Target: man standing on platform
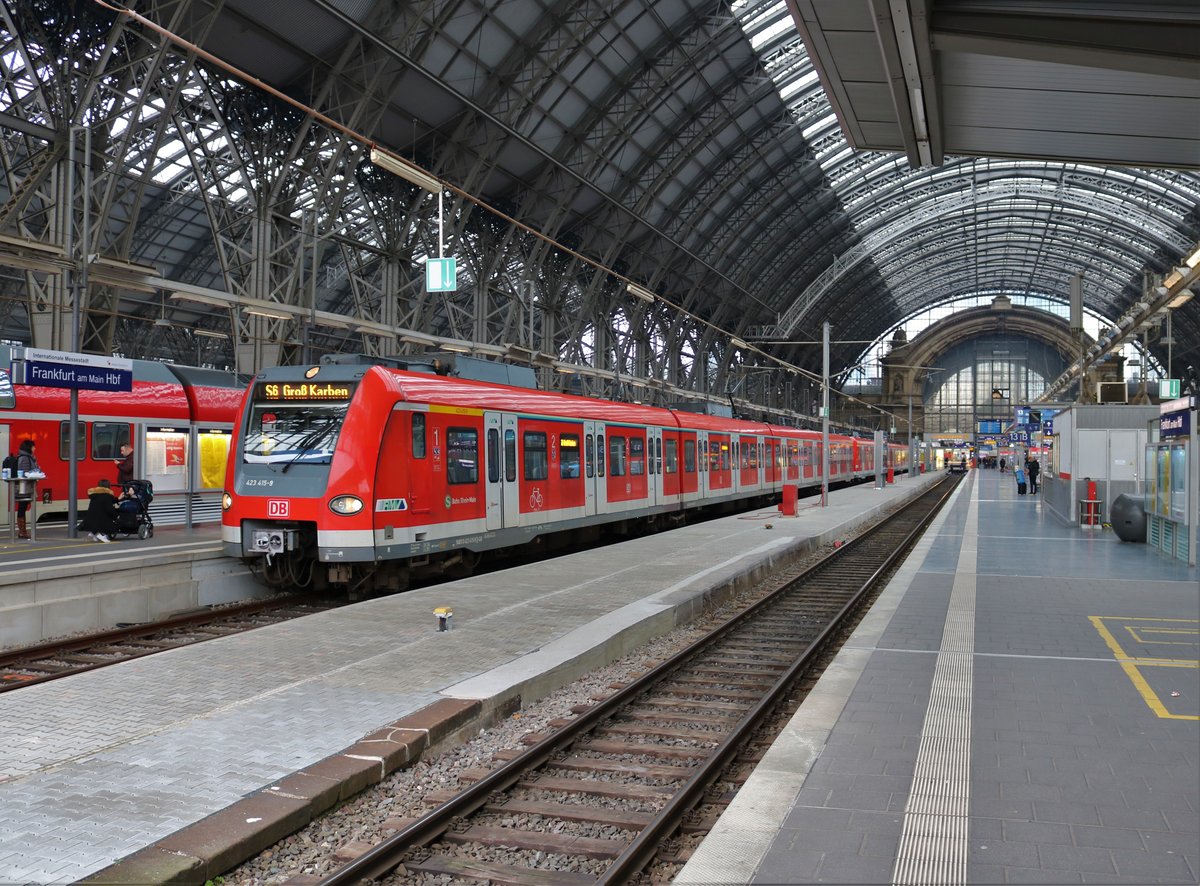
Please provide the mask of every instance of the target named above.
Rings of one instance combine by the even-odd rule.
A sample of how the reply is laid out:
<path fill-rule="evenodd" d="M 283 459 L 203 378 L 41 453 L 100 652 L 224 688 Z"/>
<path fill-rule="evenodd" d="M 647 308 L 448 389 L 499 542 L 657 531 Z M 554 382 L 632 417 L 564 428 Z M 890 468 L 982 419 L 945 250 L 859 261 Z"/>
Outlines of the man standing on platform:
<path fill-rule="evenodd" d="M 1030 494 L 1037 494 L 1038 488 L 1038 480 L 1040 472 L 1040 466 L 1038 461 L 1030 456 L 1027 461 L 1027 470 Z"/>
<path fill-rule="evenodd" d="M 128 444 L 123 444 L 120 448 L 121 459 L 117 461 L 118 471 L 117 481 L 118 485 L 123 486 L 134 478 L 134 459 L 132 446 Z"/>

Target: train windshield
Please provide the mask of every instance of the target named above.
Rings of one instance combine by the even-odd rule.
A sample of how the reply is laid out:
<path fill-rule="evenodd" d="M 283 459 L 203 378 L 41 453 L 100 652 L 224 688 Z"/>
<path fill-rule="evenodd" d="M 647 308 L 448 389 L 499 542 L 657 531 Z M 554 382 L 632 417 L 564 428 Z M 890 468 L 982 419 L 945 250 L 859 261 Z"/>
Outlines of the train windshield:
<path fill-rule="evenodd" d="M 348 408 L 353 386 L 346 384 L 319 386 L 309 384 L 259 383 L 256 388 L 244 437 L 243 460 L 247 463 L 274 464 L 286 467 L 292 464 L 329 464 Z"/>

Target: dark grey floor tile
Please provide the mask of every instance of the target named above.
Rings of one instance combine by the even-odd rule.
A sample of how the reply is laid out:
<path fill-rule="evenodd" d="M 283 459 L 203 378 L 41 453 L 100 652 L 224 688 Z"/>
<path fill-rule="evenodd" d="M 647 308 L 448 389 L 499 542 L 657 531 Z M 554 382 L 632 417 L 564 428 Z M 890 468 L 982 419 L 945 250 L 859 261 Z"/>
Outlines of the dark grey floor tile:
<path fill-rule="evenodd" d="M 1061 802 L 1063 798 L 1061 789 L 1056 786 L 1039 784 L 1003 783 L 999 787 L 999 796 L 1006 800 L 1032 800 Z M 974 783 L 972 783 L 972 792 L 974 795 Z"/>
<path fill-rule="evenodd" d="M 1097 810 L 1101 819 L 1101 824 L 1106 827 L 1143 829 L 1144 830 L 1170 830 L 1167 821 L 1162 813 L 1154 810 L 1135 810 L 1122 806 L 1098 805 Z"/>
<path fill-rule="evenodd" d="M 1181 855 L 1165 852 L 1153 852 L 1113 849 L 1112 854 L 1118 873 L 1124 876 L 1140 876 L 1150 879 L 1185 879 L 1192 874 L 1185 859 Z"/>
<path fill-rule="evenodd" d="M 1139 833 L 1146 850 L 1152 852 L 1173 852 L 1182 856 L 1187 854 L 1200 853 L 1200 842 L 1194 835 L 1178 834 L 1161 831 L 1148 831 L 1144 830 Z"/>
<path fill-rule="evenodd" d="M 894 863 L 892 859 L 835 853 L 829 853 L 824 856 L 818 875 L 821 882 L 859 884 L 888 884 L 892 882 L 892 871 Z"/>
<path fill-rule="evenodd" d="M 1107 872 L 1116 873 L 1110 850 L 1092 847 L 1077 847 L 1041 844 L 1037 848 L 1041 868 L 1084 872 Z"/>
<path fill-rule="evenodd" d="M 1083 875 L 1077 872 L 1069 871 L 1048 870 L 1040 868 L 1007 868 L 1006 873 L 1006 883 L 1015 884 L 1033 884 L 1033 886 L 1049 886 L 1049 884 L 1077 884 L 1083 882 Z"/>
<path fill-rule="evenodd" d="M 1164 810 L 1163 815 L 1167 821 L 1170 830 L 1177 833 L 1200 834 L 1200 815 L 1196 812 L 1186 812 L 1175 810 Z"/>
<path fill-rule="evenodd" d="M 1159 810 L 1165 813 L 1172 812 L 1194 812 L 1191 802 L 1193 802 L 1185 790 L 1178 789 L 1172 792 L 1154 791 L 1122 791 L 1127 807 L 1134 809 L 1140 809 Z"/>
<path fill-rule="evenodd" d="M 850 816 L 849 828 L 867 833 L 874 833 L 893 836 L 899 836 L 903 826 L 903 815 L 895 813 L 862 811 L 853 811 Z"/>
<path fill-rule="evenodd" d="M 849 825 L 851 818 L 851 811 L 843 809 L 830 809 L 807 807 L 795 807 L 786 815 L 781 827 L 800 829 L 808 828 L 825 829 L 843 829 Z"/>
<path fill-rule="evenodd" d="M 1137 830 L 1107 827 L 1072 826 L 1071 830 L 1074 836 L 1075 845 L 1081 846 L 1128 849 L 1144 851 L 1144 844 L 1140 834 Z"/>
<path fill-rule="evenodd" d="M 766 856 L 753 876 L 752 883 L 769 885 L 773 884 L 816 883 L 821 863 L 823 857 L 822 853 L 801 850 L 787 851 L 773 847 L 771 852 Z"/>
<path fill-rule="evenodd" d="M 1007 841 L 1046 844 L 1074 845 L 1069 825 L 1044 822 L 1012 821 L 1002 821 L 1002 827 L 1003 839 Z"/>
<path fill-rule="evenodd" d="M 889 858 L 894 860 L 898 854 L 899 846 L 899 837 L 894 835 L 881 833 L 866 833 L 859 853 L 864 856 Z"/>
<path fill-rule="evenodd" d="M 1029 821 L 1033 819 L 1033 801 L 1018 801 L 998 799 L 994 800 L 981 798 L 970 803 L 970 816 L 975 817 L 1005 819 L 1012 819 L 1024 821 Z"/>
<path fill-rule="evenodd" d="M 1033 843 L 994 841 L 983 843 L 972 841 L 969 846 L 968 860 L 973 863 L 1004 866 L 1035 867 L 1039 865 L 1038 847 Z"/>
<path fill-rule="evenodd" d="M 967 867 L 967 882 L 973 886 L 1003 886 L 1006 882 L 1006 870 L 1003 866 L 993 865 L 975 864 L 968 862 Z"/>
<path fill-rule="evenodd" d="M 1101 824 L 1098 812 L 1096 807 L 1088 804 L 1045 801 L 1033 801 L 1034 819 L 1040 821 L 1085 825 L 1097 825 Z"/>
<path fill-rule="evenodd" d="M 861 832 L 846 830 L 805 829 L 787 832 L 791 835 L 786 846 L 788 850 L 801 850 L 814 853 L 835 852 L 850 854 L 857 854 L 860 850 L 864 837 Z"/>

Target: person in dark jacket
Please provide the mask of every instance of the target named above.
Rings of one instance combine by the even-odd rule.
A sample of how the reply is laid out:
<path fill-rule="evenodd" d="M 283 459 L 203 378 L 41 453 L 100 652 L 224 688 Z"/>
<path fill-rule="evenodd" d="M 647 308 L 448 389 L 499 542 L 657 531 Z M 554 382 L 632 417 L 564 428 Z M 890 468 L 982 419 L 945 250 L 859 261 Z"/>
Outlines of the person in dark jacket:
<path fill-rule="evenodd" d="M 1027 470 L 1030 494 L 1037 494 L 1038 488 L 1038 481 L 1040 473 L 1040 463 L 1035 459 L 1030 458 L 1027 462 L 1026 466 Z"/>
<path fill-rule="evenodd" d="M 88 490 L 89 506 L 83 520 L 83 528 L 87 530 L 89 539 L 107 544 L 116 530 L 116 512 L 118 500 L 107 479 L 101 479 L 98 486 Z"/>
<path fill-rule="evenodd" d="M 117 481 L 118 485 L 123 486 L 134 478 L 134 459 L 132 446 L 128 444 L 123 444 L 120 448 L 121 459 L 117 461 L 118 472 Z"/>
<path fill-rule="evenodd" d="M 35 456 L 35 442 L 31 439 L 24 439 L 19 447 L 17 464 L 18 476 L 40 474 L 40 468 Z M 16 502 L 18 533 L 18 537 L 25 540 L 30 538 L 27 525 L 27 514 L 31 503 L 29 499 L 23 499 Z"/>

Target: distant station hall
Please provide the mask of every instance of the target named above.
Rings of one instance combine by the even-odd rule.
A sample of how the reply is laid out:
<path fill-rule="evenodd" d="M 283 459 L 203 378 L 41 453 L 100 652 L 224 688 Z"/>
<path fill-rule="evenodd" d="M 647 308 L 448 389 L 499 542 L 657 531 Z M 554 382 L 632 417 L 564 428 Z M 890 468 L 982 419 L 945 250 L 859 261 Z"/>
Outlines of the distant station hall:
<path fill-rule="evenodd" d="M 1014 3 L 973 0 L 635 0 L 622 4 L 549 4 L 535 0 L 224 0 L 0 0 L 0 838 L 0 882 L 216 882 L 331 811 L 366 808 L 366 791 L 578 690 L 541 738 L 570 733 L 642 677 L 608 678 L 605 702 L 585 682 L 748 595 L 777 593 L 745 622 L 784 606 L 789 633 L 738 641 L 669 700 L 624 715 L 685 746 L 675 758 L 581 774 L 588 754 L 556 750 L 580 783 L 651 780 L 583 803 L 614 810 L 588 822 L 558 798 L 525 863 L 548 882 L 607 871 L 694 883 L 1198 883 L 1200 647 L 1200 7 L 1192 0 Z M 497 822 L 470 825 L 443 784 L 431 820 L 392 819 L 272 877 L 377 877 L 400 842 L 452 817 L 480 841 L 473 855 L 423 858 L 415 876 L 513 883 Z M 776 739 L 743 736 L 778 670 L 806 686 Z M 847 599 L 821 578 L 824 568 L 865 575 Z M 747 772 L 698 776 L 731 759 Z M 653 759 L 646 735 L 626 757 Z"/>

